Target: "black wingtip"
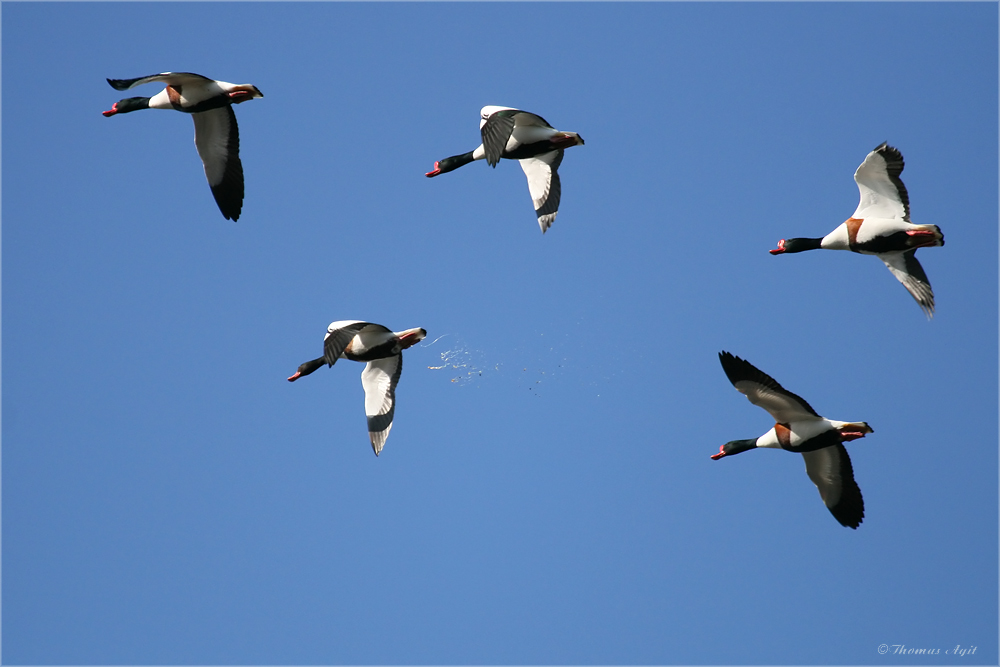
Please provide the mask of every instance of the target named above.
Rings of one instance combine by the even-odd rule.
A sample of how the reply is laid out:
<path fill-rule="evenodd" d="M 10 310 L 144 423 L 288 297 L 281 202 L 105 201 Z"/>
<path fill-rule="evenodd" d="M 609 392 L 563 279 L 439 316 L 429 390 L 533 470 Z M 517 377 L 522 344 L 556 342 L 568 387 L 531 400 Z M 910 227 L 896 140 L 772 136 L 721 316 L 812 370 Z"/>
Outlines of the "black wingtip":
<path fill-rule="evenodd" d="M 242 209 L 242 198 L 236 198 L 231 193 L 225 192 L 220 189 L 213 188 L 212 191 L 219 209 L 225 219 L 235 222 L 239 220 Z"/>
<path fill-rule="evenodd" d="M 885 141 L 873 150 L 876 152 L 881 153 L 887 162 L 900 162 L 899 171 L 900 173 L 903 168 L 903 157 L 898 149 L 890 145 Z"/>
<path fill-rule="evenodd" d="M 130 80 L 122 80 L 106 79 L 110 86 L 119 91 L 127 90 L 129 86 Z"/>
<path fill-rule="evenodd" d="M 226 220 L 238 221 L 242 211 L 244 196 L 244 187 L 242 165 L 238 158 L 228 162 L 223 181 L 215 186 L 209 186 L 219 209 Z"/>
<path fill-rule="evenodd" d="M 802 408 L 816 416 L 821 417 L 802 397 L 789 391 L 783 387 L 773 378 L 746 360 L 724 351 L 719 353 L 720 362 L 729 381 L 735 386 L 742 381 L 754 382 L 770 389 L 784 394 L 798 402 Z"/>
<path fill-rule="evenodd" d="M 828 509 L 840 525 L 856 530 L 864 520 L 865 514 L 864 500 L 860 489 L 854 477 L 853 467 L 846 450 L 842 444 L 837 446 L 840 451 L 840 474 L 842 486 L 840 499 L 837 505 Z"/>
<path fill-rule="evenodd" d="M 726 351 L 719 352 L 719 359 L 725 373 L 733 384 L 740 380 L 751 379 L 747 376 L 755 376 L 762 372 L 743 359 Z"/>
<path fill-rule="evenodd" d="M 753 381 L 768 386 L 773 385 L 772 387 L 786 392 L 775 380 L 746 360 L 725 351 L 721 351 L 719 355 L 720 362 L 728 378 L 734 385 L 738 382 L 743 381 Z"/>

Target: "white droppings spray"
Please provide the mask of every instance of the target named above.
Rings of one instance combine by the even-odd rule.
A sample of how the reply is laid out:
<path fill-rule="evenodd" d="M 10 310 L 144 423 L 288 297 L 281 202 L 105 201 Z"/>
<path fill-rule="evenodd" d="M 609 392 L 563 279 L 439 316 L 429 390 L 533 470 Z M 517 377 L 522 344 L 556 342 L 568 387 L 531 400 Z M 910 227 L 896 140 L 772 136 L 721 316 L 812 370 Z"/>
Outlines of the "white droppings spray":
<path fill-rule="evenodd" d="M 446 344 L 439 347 L 439 361 L 426 367 L 430 370 L 447 374 L 452 384 L 478 386 L 485 380 L 496 381 L 538 396 L 568 382 L 581 386 L 597 388 L 611 382 L 627 368 L 625 359 L 631 356 L 618 347 L 594 349 L 574 332 L 562 332 L 553 336 L 537 331 L 534 336 L 530 335 L 520 338 L 514 347 L 487 351 L 469 345 L 461 338 L 453 334 L 444 334 L 420 346 L 429 348 L 448 336 Z"/>

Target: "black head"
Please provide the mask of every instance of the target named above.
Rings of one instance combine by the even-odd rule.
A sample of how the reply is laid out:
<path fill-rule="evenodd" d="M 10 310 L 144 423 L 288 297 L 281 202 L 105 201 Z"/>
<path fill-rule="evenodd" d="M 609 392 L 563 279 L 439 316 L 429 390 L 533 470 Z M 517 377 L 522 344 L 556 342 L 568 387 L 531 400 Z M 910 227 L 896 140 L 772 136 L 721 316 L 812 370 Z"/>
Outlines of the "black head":
<path fill-rule="evenodd" d="M 787 253 L 796 253 L 808 250 L 821 249 L 822 238 L 792 238 L 790 239 L 783 239 L 778 243 L 778 247 L 769 251 L 772 255 Z"/>
<path fill-rule="evenodd" d="M 473 152 L 470 152 L 460 155 L 445 158 L 436 162 L 434 170 L 425 174 L 428 177 L 433 177 L 442 173 L 446 173 L 452 171 L 473 161 Z"/>
<path fill-rule="evenodd" d="M 321 357 L 304 363 L 299 366 L 295 374 L 289 377 L 288 381 L 293 382 L 301 377 L 312 373 L 326 363 L 324 357 Z"/>
<path fill-rule="evenodd" d="M 747 439 L 743 440 L 737 440 L 728 442 L 720 447 L 720 452 L 711 456 L 712 460 L 717 460 L 723 457 L 740 453 L 756 448 L 757 439 Z"/>
<path fill-rule="evenodd" d="M 105 117 L 109 117 L 121 113 L 126 113 L 138 110 L 149 108 L 149 97 L 133 97 L 123 99 L 113 105 L 112 109 L 102 112 Z"/>

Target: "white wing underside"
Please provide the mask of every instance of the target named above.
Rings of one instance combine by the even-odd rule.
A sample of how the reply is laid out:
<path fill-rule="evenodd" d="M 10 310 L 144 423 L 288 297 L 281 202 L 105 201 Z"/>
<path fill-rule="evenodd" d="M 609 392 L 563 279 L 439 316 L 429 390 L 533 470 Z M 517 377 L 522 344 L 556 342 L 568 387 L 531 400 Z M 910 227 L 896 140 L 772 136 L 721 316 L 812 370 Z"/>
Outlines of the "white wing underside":
<path fill-rule="evenodd" d="M 841 473 L 840 449 L 832 446 L 810 452 L 803 453 L 807 474 L 816 486 L 825 505 L 829 508 L 836 506 L 840 500 L 843 484 Z"/>
<path fill-rule="evenodd" d="M 543 233 L 550 227 L 558 212 L 559 199 L 561 194 L 561 186 L 557 170 L 562 158 L 563 150 L 556 150 L 533 157 L 519 160 L 521 166 L 527 178 L 529 190 L 541 230 Z"/>
<path fill-rule="evenodd" d="M 822 419 L 792 397 L 774 390 L 750 380 L 741 380 L 734 384 L 735 388 L 745 395 L 751 403 L 764 409 L 774 418 L 775 422 L 785 424 L 798 421 L 817 421 Z"/>
<path fill-rule="evenodd" d="M 395 388 L 401 373 L 402 355 L 393 356 L 368 362 L 361 376 L 365 394 L 365 410 L 368 421 L 369 433 L 373 450 L 378 455 L 382 449 L 391 429 L 394 410 L 394 396 Z"/>
<path fill-rule="evenodd" d="M 887 172 L 885 159 L 876 151 L 872 151 L 858 168 L 854 177 L 860 191 L 860 201 L 858 207 L 852 217 L 857 219 L 876 218 L 898 218 L 902 219 L 907 215 L 895 184 L 891 180 Z"/>
<path fill-rule="evenodd" d="M 229 141 L 231 130 L 231 124 L 235 124 L 235 115 L 230 106 L 192 114 L 195 127 L 195 144 L 203 163 L 207 179 L 210 185 L 214 187 L 220 184 L 224 177 L 230 153 Z"/>

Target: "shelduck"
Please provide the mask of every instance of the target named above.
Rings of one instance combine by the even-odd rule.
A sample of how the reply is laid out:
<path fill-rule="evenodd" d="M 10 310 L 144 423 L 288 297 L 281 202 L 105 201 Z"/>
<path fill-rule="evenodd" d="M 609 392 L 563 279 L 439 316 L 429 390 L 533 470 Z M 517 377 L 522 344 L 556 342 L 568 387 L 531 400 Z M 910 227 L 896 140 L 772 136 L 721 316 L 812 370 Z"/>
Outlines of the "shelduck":
<path fill-rule="evenodd" d="M 803 454 L 807 474 L 816 486 L 824 503 L 839 523 L 855 530 L 864 518 L 864 505 L 861 492 L 854 478 L 851 462 L 843 442 L 862 438 L 874 430 L 865 422 L 843 422 L 823 418 L 802 398 L 786 390 L 772 378 L 744 360 L 724 351 L 718 355 L 724 371 L 735 388 L 746 396 L 750 402 L 766 410 L 776 421 L 776 425 L 759 438 L 731 441 L 721 446 L 719 452 L 710 457 L 715 460 L 756 448 L 778 448 Z"/>
<path fill-rule="evenodd" d="M 324 356 L 301 364 L 293 375 L 287 379 L 292 382 L 315 371 L 324 364 L 332 367 L 339 358 L 368 363 L 361 376 L 365 394 L 365 408 L 371 445 L 376 456 L 380 454 L 392 426 L 395 403 L 395 389 L 400 377 L 402 368 L 402 351 L 421 341 L 427 335 L 423 328 L 415 328 L 395 333 L 382 325 L 361 321 L 347 320 L 330 323 L 324 339 Z"/>
<path fill-rule="evenodd" d="M 159 82 L 168 84 L 165 89 L 152 97 L 135 97 L 122 99 L 102 114 L 107 117 L 149 108 L 158 109 L 172 109 L 191 114 L 195 124 L 195 144 L 203 163 L 206 176 L 214 197 L 224 217 L 237 222 L 241 212 L 244 196 L 244 181 L 242 165 L 239 156 L 239 136 L 236 118 L 232 106 L 264 95 L 254 86 L 249 84 L 236 84 L 213 80 L 197 74 L 168 72 L 132 79 L 120 80 L 108 79 L 108 83 L 120 92 L 146 83 Z"/>
<path fill-rule="evenodd" d="M 482 144 L 473 151 L 435 161 L 434 170 L 425 174 L 428 178 L 449 172 L 476 160 L 484 159 L 494 169 L 501 158 L 518 160 L 527 178 L 530 193 L 542 233 L 546 232 L 556 217 L 561 195 L 561 185 L 557 170 L 563 158 L 564 149 L 585 143 L 578 133 L 558 131 L 540 116 L 529 112 L 502 106 L 485 106 L 481 111 L 480 125 Z"/>
<path fill-rule="evenodd" d="M 854 214 L 832 232 L 823 238 L 798 238 L 782 239 L 771 254 L 794 253 L 821 248 L 843 250 L 878 256 L 910 293 L 930 319 L 934 312 L 934 296 L 927 276 L 914 254 L 919 247 L 944 246 L 944 237 L 937 225 L 918 225 L 910 223 L 908 193 L 899 176 L 905 167 L 903 157 L 897 149 L 884 142 L 870 153 L 856 171 L 854 177 L 860 192 L 860 202 Z"/>

